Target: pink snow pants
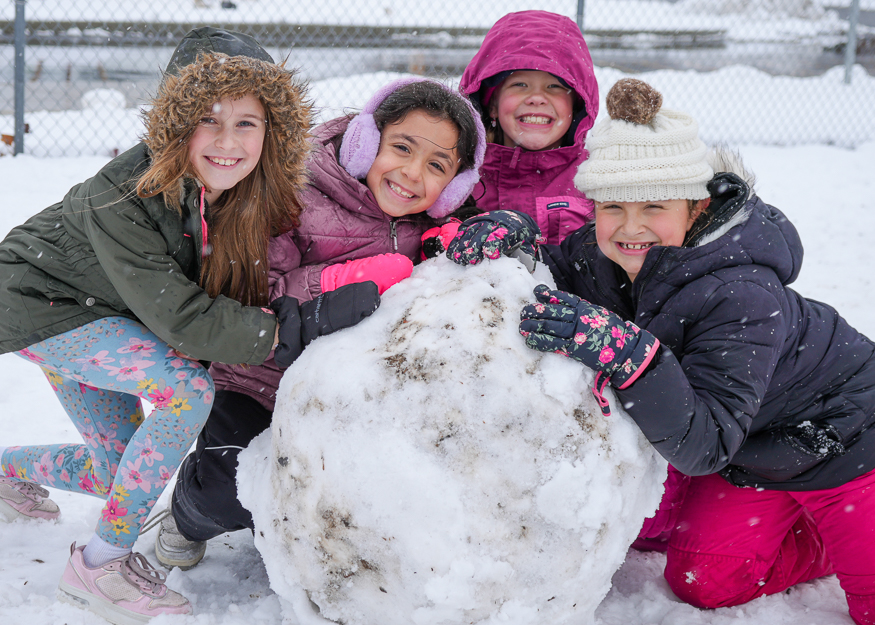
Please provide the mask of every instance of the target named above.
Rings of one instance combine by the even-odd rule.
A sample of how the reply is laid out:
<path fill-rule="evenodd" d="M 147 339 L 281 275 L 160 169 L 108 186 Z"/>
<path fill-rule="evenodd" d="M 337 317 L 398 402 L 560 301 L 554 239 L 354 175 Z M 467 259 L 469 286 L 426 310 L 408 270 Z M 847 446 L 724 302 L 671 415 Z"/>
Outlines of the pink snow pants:
<path fill-rule="evenodd" d="M 684 601 L 698 607 L 713 608 L 743 604 L 757 597 L 781 592 L 798 583 L 835 573 L 847 597 L 850 615 L 858 625 L 875 625 L 875 470 L 839 487 L 825 490 L 788 492 L 734 487 L 717 475 L 691 478 L 675 527 L 669 539 L 665 577 L 675 594 Z"/>
<path fill-rule="evenodd" d="M 677 523 L 677 519 L 691 478 L 681 473 L 669 463 L 667 477 L 664 483 L 664 492 L 659 507 L 653 517 L 646 518 L 636 541 L 632 544 L 632 548 L 641 551 L 651 551 L 666 552 L 668 545 L 668 540 Z"/>

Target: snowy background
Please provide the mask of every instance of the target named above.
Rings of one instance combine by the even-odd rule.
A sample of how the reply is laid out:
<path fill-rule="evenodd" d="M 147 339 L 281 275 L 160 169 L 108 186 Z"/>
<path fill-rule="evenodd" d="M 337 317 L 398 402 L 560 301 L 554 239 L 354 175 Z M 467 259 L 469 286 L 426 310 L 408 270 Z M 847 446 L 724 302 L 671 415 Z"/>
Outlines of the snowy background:
<path fill-rule="evenodd" d="M 506 0 L 473 4 L 468 0 L 445 0 L 438 5 L 430 0 L 359 0 L 352 6 L 348 0 L 302 0 L 292 3 L 282 0 L 234 0 L 236 10 L 221 9 L 219 0 L 180 0 L 173 5 L 172 20 L 168 19 L 167 6 L 162 2 L 143 2 L 139 0 L 28 0 L 26 10 L 28 20 L 75 19 L 79 21 L 123 21 L 202 23 L 223 23 L 228 21 L 258 23 L 270 14 L 274 23 L 394 26 L 478 27 L 487 28 L 506 13 L 535 9 L 550 11 L 575 17 L 576 3 L 572 0 Z M 735 29 L 742 32 L 756 32 L 756 26 L 750 23 L 740 23 L 736 16 L 742 14 L 761 19 L 780 20 L 783 33 L 800 32 L 812 34 L 846 25 L 831 8 L 849 6 L 849 0 L 773 0 L 720 2 L 716 0 L 680 0 L 676 2 L 656 2 L 645 0 L 587 0 L 585 8 L 586 28 L 596 30 L 623 29 Z M 13 20 L 15 9 L 12 2 L 0 6 L 0 19 Z M 861 10 L 875 9 L 875 0 L 859 0 Z"/>
<path fill-rule="evenodd" d="M 29 0 L 26 4 L 27 25 L 40 43 L 32 42 L 25 51 L 26 153 L 36 156 L 114 155 L 135 138 L 138 126 L 134 108 L 154 92 L 160 71 L 169 59 L 173 47 L 167 40 L 149 38 L 175 21 L 181 33 L 185 24 L 230 24 L 261 37 L 275 59 L 286 59 L 311 79 L 344 78 L 323 81 L 329 99 L 338 106 L 355 106 L 357 95 L 370 93 L 375 71 L 424 71 L 432 75 L 459 75 L 481 41 L 470 29 L 484 30 L 507 12 L 541 8 L 577 19 L 575 0 L 508 0 L 474 3 L 467 0 L 446 0 L 440 3 L 423 0 L 239 0 L 231 11 L 220 8 L 220 0 Z M 848 147 L 875 139 L 875 120 L 870 112 L 874 99 L 871 75 L 875 74 L 875 0 L 860 0 L 861 14 L 857 40 L 863 51 L 849 86 L 843 84 L 848 0 L 586 0 L 583 20 L 595 64 L 631 72 L 673 68 L 659 78 L 662 87 L 696 110 L 709 137 L 740 144 L 827 144 Z M 13 45 L 0 46 L 0 134 L 13 135 Z M 117 88 L 130 108 L 117 107 L 109 97 L 82 102 L 82 93 L 99 86 Z M 16 2 L 0 0 L 0 21 L 13 19 Z M 91 45 L 59 46 L 55 38 L 87 38 Z M 687 79 L 692 71 L 709 72 L 710 79 Z M 811 76 L 806 83 L 772 76 Z M 314 32 L 308 29 L 312 23 L 331 26 Z M 607 69 L 598 76 L 601 84 L 613 74 Z M 107 38 L 126 47 L 104 45 Z M 286 32 L 277 36 L 274 26 Z"/>
<path fill-rule="evenodd" d="M 766 201 L 782 209 L 799 228 L 807 252 L 802 274 L 795 287 L 806 296 L 833 304 L 855 327 L 875 337 L 875 316 L 871 315 L 872 269 L 875 257 L 871 241 L 875 226 L 875 135 L 872 130 L 873 79 L 860 72 L 851 87 L 841 85 L 841 75 L 831 72 L 814 79 L 771 78 L 743 67 L 707 74 L 684 73 L 681 89 L 660 86 L 674 81 L 670 71 L 643 76 L 665 92 L 666 106 L 683 109 L 686 95 L 702 89 L 719 89 L 723 72 L 748 72 L 753 81 L 739 116 L 717 118 L 706 110 L 686 109 L 700 121 L 703 136 L 710 142 L 724 141 L 740 149 L 748 166 L 759 176 L 757 191 Z M 630 552 L 613 579 L 613 587 L 596 612 L 598 625 L 704 624 L 851 625 L 844 596 L 834 577 L 800 585 L 778 596 L 762 598 L 740 607 L 703 612 L 677 601 L 661 578 L 664 555 Z M 102 506 L 99 500 L 52 490 L 62 510 L 61 520 L 51 523 L 18 521 L 0 527 L 0 623 L 91 625 L 96 619 L 89 613 L 55 601 L 55 591 L 72 541 L 87 540 Z M 168 584 L 191 599 L 197 612 L 191 617 L 155 619 L 154 624 L 277 625 L 283 621 L 279 599 L 270 589 L 264 565 L 248 531 L 211 540 L 203 563 L 188 572 L 172 571 Z M 0 356 L 0 446 L 74 441 L 78 436 L 37 368 L 9 354 Z M 109 157 L 49 158 L 30 155 L 0 159 L 1 233 L 62 197 L 69 187 L 94 174 Z M 831 89 L 836 98 L 850 98 L 866 111 L 869 125 L 848 125 L 842 117 L 819 111 L 810 128 L 812 144 L 787 147 L 768 145 L 767 129 L 783 115 L 776 83 L 785 81 L 805 101 L 807 90 Z M 331 98 L 338 81 L 316 83 L 313 90 L 318 104 L 335 109 L 360 106 L 373 88 L 387 81 L 391 75 L 368 76 L 358 100 L 339 102 Z M 82 132 L 101 127 L 100 117 L 74 113 L 64 122 Z M 154 532 L 141 537 L 135 548 L 153 559 Z M 600 70 L 597 76 L 604 92 L 621 74 L 612 70 Z M 105 144 L 124 149 L 132 139 L 128 136 L 102 138 Z M 767 136 L 759 139 L 748 132 L 753 126 Z M 854 145 L 853 150 L 823 144 Z M 741 97 L 735 91 L 725 97 Z"/>
<path fill-rule="evenodd" d="M 711 72 L 661 70 L 639 75 L 664 94 L 666 107 L 692 112 L 699 123 L 701 137 L 708 144 L 722 142 L 731 145 L 791 145 L 820 144 L 854 148 L 864 142 L 875 141 L 875 78 L 858 65 L 853 68 L 853 79 L 850 85 L 844 83 L 844 68 L 836 67 L 819 76 L 803 78 L 771 75 L 750 67 L 734 66 Z M 54 157 L 73 154 L 113 156 L 134 145 L 141 128 L 137 109 L 122 107 L 123 97 L 116 90 L 102 89 L 89 92 L 83 96 L 79 110 L 28 113 L 26 119 L 31 131 L 25 135 L 25 154 L 38 157 Z M 328 79 L 312 83 L 311 93 L 318 107 L 317 121 L 323 121 L 362 107 L 374 90 L 403 74 L 379 72 L 352 77 Z M 610 86 L 626 75 L 615 69 L 597 67 L 595 73 L 600 89 L 600 112 L 604 112 L 604 97 Z M 0 128 L 13 129 L 13 117 L 0 115 Z M 72 143 L 56 135 L 61 128 L 76 140 Z M 0 143 L 0 153 L 12 154 L 11 147 Z"/>

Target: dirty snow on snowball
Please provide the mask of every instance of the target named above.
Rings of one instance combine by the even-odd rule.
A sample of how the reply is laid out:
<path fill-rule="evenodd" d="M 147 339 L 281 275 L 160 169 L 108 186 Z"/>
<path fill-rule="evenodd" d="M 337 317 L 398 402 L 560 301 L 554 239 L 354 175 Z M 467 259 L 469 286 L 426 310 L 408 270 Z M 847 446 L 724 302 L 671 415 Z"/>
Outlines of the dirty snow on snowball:
<path fill-rule="evenodd" d="M 519 312 L 538 283 L 554 283 L 543 264 L 534 277 L 517 261 L 508 257 L 464 269 L 442 256 L 419 265 L 412 276 L 388 291 L 375 314 L 352 329 L 315 341 L 283 376 L 271 429 L 241 455 L 239 489 L 257 527 L 256 539 L 275 591 L 302 624 L 328 622 L 315 616 L 306 596 L 319 606 L 323 616 L 346 625 L 455 625 L 468 623 L 520 625 L 590 623 L 643 520 L 657 508 L 667 465 L 619 406 L 606 418 L 591 395 L 592 372 L 576 361 L 527 349 L 518 331 Z"/>

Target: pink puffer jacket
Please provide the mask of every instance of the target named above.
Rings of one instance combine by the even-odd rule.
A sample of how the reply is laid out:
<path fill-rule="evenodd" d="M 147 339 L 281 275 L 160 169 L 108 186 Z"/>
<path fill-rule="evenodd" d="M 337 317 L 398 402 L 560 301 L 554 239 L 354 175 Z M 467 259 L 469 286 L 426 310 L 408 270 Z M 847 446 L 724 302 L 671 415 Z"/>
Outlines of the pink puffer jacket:
<path fill-rule="evenodd" d="M 271 300 L 284 295 L 295 297 L 300 302 L 311 300 L 321 294 L 320 278 L 322 270 L 329 265 L 386 253 L 400 253 L 419 263 L 422 233 L 439 224 L 424 213 L 395 219 L 382 212 L 367 186 L 349 175 L 338 161 L 338 149 L 350 118 L 343 117 L 322 124 L 314 132 L 314 149 L 308 163 L 309 183 L 302 195 L 303 211 L 300 228 L 271 240 L 269 251 Z M 272 359 L 260 366 L 243 367 L 216 363 L 210 368 L 217 390 L 231 390 L 251 396 L 272 412 L 282 373 Z"/>

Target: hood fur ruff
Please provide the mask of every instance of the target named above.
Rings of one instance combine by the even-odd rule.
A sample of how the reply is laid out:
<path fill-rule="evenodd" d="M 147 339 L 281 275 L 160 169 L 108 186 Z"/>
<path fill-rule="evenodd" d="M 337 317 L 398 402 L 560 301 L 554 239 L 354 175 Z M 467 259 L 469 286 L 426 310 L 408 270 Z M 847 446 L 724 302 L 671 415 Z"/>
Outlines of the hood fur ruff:
<path fill-rule="evenodd" d="M 753 196 L 756 177 L 754 173 L 747 169 L 740 154 L 738 152 L 721 145 L 710 149 L 706 156 L 708 163 L 712 168 L 715 174 L 728 172 L 729 173 L 734 173 L 747 183 L 749 190 L 749 198 Z"/>
<path fill-rule="evenodd" d="M 745 166 L 740 154 L 723 146 L 716 146 L 708 151 L 706 158 L 715 175 L 722 173 L 733 173 L 743 180 L 748 186 L 747 201 L 754 196 L 754 186 L 756 182 L 756 175 Z M 702 237 L 695 243 L 695 247 L 703 246 L 721 237 L 734 227 L 747 221 L 751 213 L 750 207 L 745 205 L 727 220 L 711 232 Z"/>
<path fill-rule="evenodd" d="M 305 83 L 297 79 L 295 72 L 278 65 L 246 56 L 231 56 L 214 52 L 199 54 L 196 61 L 179 69 L 179 75 L 166 74 L 150 109 L 143 114 L 146 132 L 143 138 L 155 158 L 176 141 L 188 141 L 202 116 L 209 111 L 214 103 L 226 98 L 237 99 L 251 93 L 261 101 L 266 110 L 267 120 L 266 132 L 272 134 L 278 147 L 276 155 L 261 154 L 277 159 L 279 167 L 292 181 L 297 189 L 303 188 L 306 183 L 305 161 L 310 150 L 309 129 L 311 125 L 312 105 L 307 98 Z"/>

